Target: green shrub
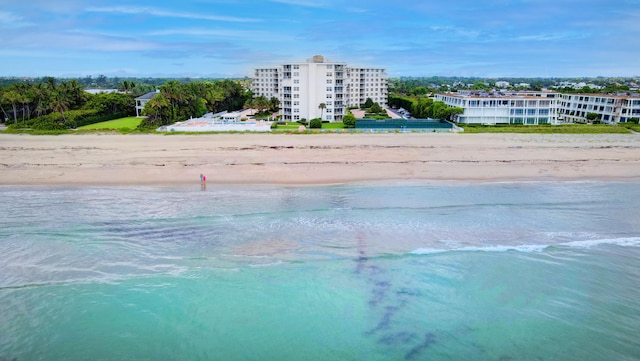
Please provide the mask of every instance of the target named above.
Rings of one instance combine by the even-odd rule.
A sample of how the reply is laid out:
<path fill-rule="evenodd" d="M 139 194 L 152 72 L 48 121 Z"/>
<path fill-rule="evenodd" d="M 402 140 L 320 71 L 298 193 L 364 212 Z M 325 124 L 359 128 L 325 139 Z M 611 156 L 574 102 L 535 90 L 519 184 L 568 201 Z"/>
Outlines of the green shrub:
<path fill-rule="evenodd" d="M 314 129 L 318 129 L 322 128 L 322 120 L 319 118 L 315 118 L 310 120 L 310 128 Z"/>
<path fill-rule="evenodd" d="M 278 127 L 278 122 L 272 122 L 272 123 L 270 127 L 272 129 L 277 129 Z"/>
<path fill-rule="evenodd" d="M 356 123 L 356 119 L 354 115 L 350 113 L 343 117 L 343 122 L 344 128 L 355 128 Z"/>
<path fill-rule="evenodd" d="M 373 113 L 386 113 L 382 107 L 376 102 L 370 107 L 369 111 Z"/>

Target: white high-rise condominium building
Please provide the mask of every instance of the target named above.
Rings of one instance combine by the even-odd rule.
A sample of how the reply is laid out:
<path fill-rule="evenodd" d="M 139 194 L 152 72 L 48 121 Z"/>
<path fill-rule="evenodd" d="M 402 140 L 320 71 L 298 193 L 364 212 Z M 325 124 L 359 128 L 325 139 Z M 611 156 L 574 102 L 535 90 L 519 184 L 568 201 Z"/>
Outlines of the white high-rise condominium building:
<path fill-rule="evenodd" d="M 289 63 L 271 67 L 257 68 L 254 72 L 252 88 L 255 97 L 263 96 L 269 99 L 273 96 L 280 101 L 281 113 L 284 120 L 294 120 L 320 118 L 327 121 L 341 121 L 343 116 L 347 114 L 347 108 L 351 106 L 358 106 L 363 103 L 369 98 L 383 106 L 387 105 L 388 86 L 386 69 L 380 68 L 350 67 L 346 63 L 330 61 L 321 56 L 317 55 L 305 62 Z M 319 104 L 325 104 L 323 109 Z"/>

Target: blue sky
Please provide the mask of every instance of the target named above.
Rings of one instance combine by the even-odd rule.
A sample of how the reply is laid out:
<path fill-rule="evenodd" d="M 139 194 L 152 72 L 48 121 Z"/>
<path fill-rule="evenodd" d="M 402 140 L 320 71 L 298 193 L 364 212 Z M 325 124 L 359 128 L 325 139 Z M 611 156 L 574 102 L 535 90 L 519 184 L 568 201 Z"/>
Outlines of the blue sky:
<path fill-rule="evenodd" d="M 123 0 L 0 0 L 0 76 L 130 76 L 232 77 L 250 75 L 252 67 L 291 61 L 302 61 L 316 54 L 354 65 L 386 67 L 391 77 L 437 75 L 495 77 L 640 76 L 640 0 L 427 0 L 421 1 L 389 0 L 270 0 L 252 1 L 230 0 L 135 1 Z"/>

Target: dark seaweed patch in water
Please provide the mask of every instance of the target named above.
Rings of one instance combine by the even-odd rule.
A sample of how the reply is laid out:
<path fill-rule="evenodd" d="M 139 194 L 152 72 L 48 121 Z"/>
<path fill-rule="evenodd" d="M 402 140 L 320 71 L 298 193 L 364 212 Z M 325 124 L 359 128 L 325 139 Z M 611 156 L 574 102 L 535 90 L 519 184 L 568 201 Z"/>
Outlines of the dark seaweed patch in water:
<path fill-rule="evenodd" d="M 381 303 L 385 299 L 389 289 L 390 289 L 391 285 L 388 281 L 374 281 L 374 286 L 372 289 L 372 297 L 369 303 L 371 306 L 375 306 Z"/>
<path fill-rule="evenodd" d="M 397 291 L 396 290 L 396 295 L 401 296 L 419 297 L 422 296 L 422 292 L 418 289 L 403 288 Z"/>
<path fill-rule="evenodd" d="M 364 334 L 371 336 L 375 334 L 381 334 L 377 343 L 388 346 L 401 346 L 410 347 L 415 344 L 405 355 L 405 360 L 412 360 L 418 358 L 421 353 L 436 342 L 436 335 L 431 332 L 426 332 L 422 341 L 417 333 L 408 331 L 393 332 L 392 327 L 392 322 L 397 313 L 405 307 L 411 299 L 423 296 L 422 290 L 404 287 L 393 291 L 393 285 L 385 275 L 385 270 L 378 266 L 370 264 L 371 260 L 367 255 L 365 237 L 359 233 L 357 237 L 358 255 L 355 260 L 356 264 L 355 274 L 366 274 L 368 283 L 371 285 L 371 297 L 368 303 L 372 309 L 378 309 L 384 304 L 382 316 L 375 327 Z M 390 297 L 391 294 L 396 297 Z"/>
<path fill-rule="evenodd" d="M 413 342 L 418 338 L 418 334 L 411 332 L 406 332 L 402 331 L 404 332 L 400 332 L 393 334 L 388 335 L 381 337 L 378 341 L 379 343 L 391 346 L 399 344 L 405 344 Z"/>
<path fill-rule="evenodd" d="M 0 357 L 0 361 L 16 361 L 18 360 L 17 357 L 13 358 L 5 357 Z"/>
<path fill-rule="evenodd" d="M 428 332 L 430 333 L 426 333 L 422 343 L 416 346 L 412 349 L 405 355 L 405 359 L 408 360 L 412 360 L 414 359 L 427 348 L 436 343 L 436 336 L 434 333 Z"/>

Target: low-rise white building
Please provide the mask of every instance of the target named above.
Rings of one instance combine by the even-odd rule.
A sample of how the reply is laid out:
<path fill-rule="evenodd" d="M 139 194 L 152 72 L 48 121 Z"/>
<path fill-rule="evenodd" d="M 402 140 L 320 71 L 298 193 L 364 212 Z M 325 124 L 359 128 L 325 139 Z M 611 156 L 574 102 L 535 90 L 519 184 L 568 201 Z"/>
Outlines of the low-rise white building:
<path fill-rule="evenodd" d="M 305 62 L 288 63 L 275 66 L 255 69 L 251 88 L 255 96 L 274 97 L 280 101 L 283 120 L 294 120 L 320 118 L 327 121 L 341 121 L 343 116 L 347 114 L 347 108 L 351 106 L 357 106 L 365 102 L 368 97 L 382 106 L 387 105 L 388 87 L 387 74 L 384 68 L 354 67 L 342 62 L 329 61 L 318 54 Z"/>
<path fill-rule="evenodd" d="M 463 114 L 457 115 L 455 121 L 470 124 L 527 124 L 531 125 L 544 124 L 555 124 L 557 120 L 557 106 L 560 94 L 552 92 L 498 92 L 490 93 L 475 91 L 461 91 L 456 93 L 436 95 L 436 100 L 441 101 L 450 106 L 459 107 L 464 110 Z"/>
<path fill-rule="evenodd" d="M 455 120 L 460 123 L 481 124 L 550 124 L 582 122 L 587 122 L 587 115 L 592 112 L 598 115 L 596 120 L 605 123 L 612 123 L 627 122 L 631 118 L 640 118 L 640 94 L 624 95 L 592 94 L 564 94 L 546 91 L 540 92 L 505 92 L 461 91 L 453 94 L 436 94 L 436 100 L 441 101 L 450 106 L 459 107 L 464 110 L 463 114 L 458 115 Z"/>
<path fill-rule="evenodd" d="M 586 122 L 588 113 L 595 113 L 598 117 L 595 119 L 604 123 L 612 123 L 627 122 L 631 118 L 640 118 L 640 94 L 628 95 L 586 94 L 562 94 L 559 105 L 559 118 L 565 122 Z"/>

